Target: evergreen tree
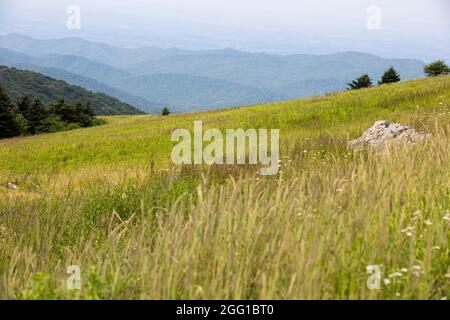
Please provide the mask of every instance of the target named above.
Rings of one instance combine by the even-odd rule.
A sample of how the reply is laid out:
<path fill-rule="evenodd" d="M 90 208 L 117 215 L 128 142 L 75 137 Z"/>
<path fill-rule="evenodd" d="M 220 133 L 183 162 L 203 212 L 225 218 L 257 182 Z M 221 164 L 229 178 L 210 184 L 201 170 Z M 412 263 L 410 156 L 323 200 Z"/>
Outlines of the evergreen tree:
<path fill-rule="evenodd" d="M 7 138 L 16 136 L 20 134 L 20 128 L 12 111 L 13 106 L 8 96 L 1 86 L 0 88 L 0 138 Z"/>
<path fill-rule="evenodd" d="M 170 115 L 170 111 L 168 107 L 166 105 L 162 110 L 161 114 L 162 116 L 166 116 Z"/>
<path fill-rule="evenodd" d="M 31 105 L 31 99 L 27 96 L 22 96 L 17 105 L 18 109 L 18 112 L 24 115 L 25 114 L 27 113 Z"/>
<path fill-rule="evenodd" d="M 392 83 L 399 82 L 401 79 L 399 73 L 391 66 L 390 68 L 385 71 L 381 79 L 378 83 L 379 85 Z"/>
<path fill-rule="evenodd" d="M 94 111 L 89 102 L 85 103 L 87 104 L 82 104 L 80 103 L 76 104 L 75 108 L 76 118 L 77 116 L 76 123 L 81 127 L 89 127 L 93 125 L 94 123 L 94 117 L 95 119 Z"/>
<path fill-rule="evenodd" d="M 83 112 L 87 117 L 94 118 L 95 116 L 95 111 L 90 102 L 89 101 L 84 105 Z"/>
<path fill-rule="evenodd" d="M 63 99 L 54 104 L 52 110 L 62 121 L 68 124 L 77 124 L 81 127 L 89 127 L 95 125 L 95 116 L 93 108 L 91 106 L 90 102 L 85 103 L 87 104 L 77 103 L 74 105 L 65 103 Z"/>
<path fill-rule="evenodd" d="M 355 90 L 363 88 L 367 88 L 372 86 L 372 81 L 368 74 L 364 74 L 351 82 L 352 83 L 348 83 L 349 88 L 347 89 L 350 90 Z"/>
<path fill-rule="evenodd" d="M 45 107 L 39 98 L 36 98 L 24 116 L 28 122 L 28 132 L 31 134 L 35 134 L 41 132 L 49 132 L 50 129 L 47 126 L 45 121 L 49 114 Z"/>
<path fill-rule="evenodd" d="M 27 135 L 28 133 L 28 122 L 22 113 L 17 113 L 15 116 L 16 121 L 19 127 L 19 135 Z"/>
<path fill-rule="evenodd" d="M 64 106 L 65 104 L 65 100 L 66 99 L 62 98 L 61 99 L 57 101 L 58 102 L 52 104 L 50 108 L 50 112 L 52 112 L 54 114 L 59 115 L 59 114 L 61 110 Z"/>
<path fill-rule="evenodd" d="M 438 60 L 429 64 L 424 67 L 424 73 L 429 77 L 433 77 L 441 75 L 446 75 L 450 73 L 450 69 L 445 63 L 443 60 Z"/>
<path fill-rule="evenodd" d="M 76 123 L 78 118 L 75 105 L 70 104 L 66 104 L 64 99 L 62 99 L 53 105 L 51 109 L 54 114 L 60 117 L 61 120 L 66 123 Z"/>
<path fill-rule="evenodd" d="M 0 87 L 0 138 L 10 137 L 20 135 L 55 132 L 73 129 L 83 127 L 89 127 L 103 124 L 106 122 L 96 118 L 94 110 L 89 102 L 85 103 L 66 104 L 64 99 L 59 100 L 50 107 L 46 107 L 39 98 L 32 100 L 27 96 L 23 96 L 15 106 L 11 103 L 9 98 L 4 91 Z"/>

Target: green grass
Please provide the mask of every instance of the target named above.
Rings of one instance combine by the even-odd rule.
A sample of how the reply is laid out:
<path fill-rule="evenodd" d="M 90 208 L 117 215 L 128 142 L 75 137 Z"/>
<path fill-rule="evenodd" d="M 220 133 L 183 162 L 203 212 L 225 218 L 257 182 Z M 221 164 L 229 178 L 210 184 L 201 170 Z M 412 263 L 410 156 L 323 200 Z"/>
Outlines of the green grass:
<path fill-rule="evenodd" d="M 16 192 L 0 187 L 0 298 L 39 299 L 43 298 L 108 299 L 179 299 L 434 299 L 449 298 L 450 248 L 450 129 L 450 77 L 441 77 L 330 95 L 309 99 L 210 112 L 174 115 L 167 117 L 149 116 L 107 117 L 108 125 L 87 129 L 0 141 L 0 186 L 12 181 L 20 187 Z M 194 120 L 202 120 L 205 128 L 279 128 L 281 132 L 282 172 L 276 177 L 259 177 L 254 166 L 172 167 L 170 160 L 172 130 L 179 128 L 192 129 Z M 375 121 L 381 119 L 396 121 L 433 134 L 431 141 L 415 146 L 394 146 L 378 152 L 351 152 L 345 147 L 348 139 L 357 137 Z M 379 290 L 368 290 L 366 267 L 374 264 L 382 266 L 383 279 L 391 280 Z M 72 291 L 66 289 L 66 268 L 70 265 L 80 265 L 82 290 Z M 409 269 L 398 277 L 388 276 L 402 269 Z M 411 235 L 404 230 L 411 227 Z"/>

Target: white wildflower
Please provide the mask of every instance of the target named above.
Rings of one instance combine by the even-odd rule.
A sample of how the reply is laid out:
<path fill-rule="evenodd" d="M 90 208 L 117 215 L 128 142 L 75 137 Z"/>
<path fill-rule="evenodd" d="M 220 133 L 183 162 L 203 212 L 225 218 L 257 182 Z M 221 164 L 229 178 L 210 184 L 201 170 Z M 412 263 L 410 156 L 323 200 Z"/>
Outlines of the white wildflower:
<path fill-rule="evenodd" d="M 410 226 L 406 228 L 401 230 L 401 233 L 406 233 L 414 231 L 415 227 Z"/>
<path fill-rule="evenodd" d="M 442 218 L 446 221 L 450 221 L 450 212 L 447 211 L 444 217 Z"/>
<path fill-rule="evenodd" d="M 417 218 L 421 219 L 422 217 L 422 213 L 420 210 L 413 213 L 413 215 L 414 219 L 418 219 Z"/>
<path fill-rule="evenodd" d="M 400 272 L 396 272 L 394 273 L 389 275 L 389 278 L 401 277 L 402 275 L 402 273 Z"/>
<path fill-rule="evenodd" d="M 384 279 L 384 283 L 386 286 L 390 284 L 392 282 L 388 279 Z"/>

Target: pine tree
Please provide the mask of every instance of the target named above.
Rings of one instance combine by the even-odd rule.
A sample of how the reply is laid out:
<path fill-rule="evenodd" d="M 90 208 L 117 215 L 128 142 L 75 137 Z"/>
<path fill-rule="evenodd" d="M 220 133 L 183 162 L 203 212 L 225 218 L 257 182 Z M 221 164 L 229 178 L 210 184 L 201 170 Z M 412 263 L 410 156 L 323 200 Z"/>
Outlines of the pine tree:
<path fill-rule="evenodd" d="M 27 113 L 31 105 L 31 99 L 27 96 L 22 96 L 17 105 L 18 109 L 18 112 L 24 115 L 25 114 Z"/>
<path fill-rule="evenodd" d="M 170 115 L 170 111 L 168 107 L 166 105 L 162 110 L 161 114 L 162 116 L 166 116 Z"/>
<path fill-rule="evenodd" d="M 7 138 L 16 136 L 20 134 L 20 128 L 18 124 L 12 111 L 13 106 L 8 96 L 1 86 L 0 89 L 0 138 Z"/>
<path fill-rule="evenodd" d="M 450 73 L 450 69 L 445 63 L 443 60 L 438 60 L 429 64 L 424 67 L 424 73 L 429 77 L 433 77 L 441 75 L 446 75 Z"/>
<path fill-rule="evenodd" d="M 350 90 L 355 90 L 363 88 L 367 88 L 372 86 L 372 81 L 368 74 L 364 74 L 351 82 L 352 83 L 348 83 L 349 88 L 347 89 Z"/>
<path fill-rule="evenodd" d="M 62 98 L 61 99 L 51 105 L 50 110 L 53 113 L 57 115 L 60 115 L 61 110 L 64 108 L 65 104 L 65 100 L 66 99 Z"/>
<path fill-rule="evenodd" d="M 383 75 L 381 79 L 378 83 L 379 85 L 392 83 L 399 82 L 401 79 L 399 74 L 392 66 L 386 70 Z"/>
<path fill-rule="evenodd" d="M 79 125 L 81 127 L 91 127 L 94 123 L 94 111 L 92 107 L 91 106 L 90 102 L 85 103 L 87 104 L 79 104 L 81 103 L 76 104 L 75 109 L 77 116 L 77 121 L 76 121 Z"/>
<path fill-rule="evenodd" d="M 45 120 L 47 119 L 48 113 L 46 109 L 39 98 L 36 98 L 33 103 L 28 110 L 28 112 L 24 115 L 28 122 L 28 132 L 31 134 L 35 134 L 41 132 L 48 132 L 48 128 L 46 128 Z"/>
<path fill-rule="evenodd" d="M 64 99 L 60 99 L 59 101 L 52 105 L 51 110 L 55 115 L 59 116 L 62 121 L 66 123 L 76 123 L 78 119 L 78 117 L 77 106 L 71 104 L 67 104 Z"/>

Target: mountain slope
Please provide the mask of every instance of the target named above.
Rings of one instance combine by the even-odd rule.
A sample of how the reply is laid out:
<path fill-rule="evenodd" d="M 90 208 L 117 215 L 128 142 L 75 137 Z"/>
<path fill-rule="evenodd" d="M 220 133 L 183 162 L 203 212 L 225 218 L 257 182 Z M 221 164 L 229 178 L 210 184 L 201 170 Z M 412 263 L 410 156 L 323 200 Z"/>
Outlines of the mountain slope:
<path fill-rule="evenodd" d="M 155 114 L 159 113 L 164 104 L 151 102 L 145 99 L 128 93 L 124 91 L 110 86 L 96 80 L 85 77 L 65 71 L 60 69 L 54 68 L 41 67 L 30 65 L 23 65 L 19 64 L 16 68 L 38 72 L 53 78 L 64 81 L 68 83 L 82 87 L 90 91 L 98 93 L 102 93 L 126 103 L 148 113 Z"/>
<path fill-rule="evenodd" d="M 33 56 L 31 63 L 42 67 L 59 69 L 104 83 L 109 86 L 149 101 L 168 103 L 172 111 L 186 111 L 221 108 L 225 106 L 237 106 L 281 99 L 292 99 L 306 97 L 344 90 L 349 82 L 364 73 L 369 73 L 375 82 L 379 80 L 382 74 L 388 67 L 393 66 L 398 70 L 403 80 L 414 79 L 423 76 L 423 61 L 409 59 L 389 59 L 358 52 L 347 52 L 325 55 L 309 55 L 301 54 L 285 56 L 261 53 L 249 53 L 230 49 L 203 51 L 193 51 L 174 49 L 143 48 L 131 49 L 121 48 L 74 38 L 51 40 L 40 40 L 18 35 L 0 36 L 0 46 L 25 53 Z"/>
<path fill-rule="evenodd" d="M 46 40 L 42 39 L 36 39 L 28 36 L 16 34 L 11 34 L 4 36 L 0 36 L 0 47 L 5 48 L 34 56 L 50 55 L 54 54 L 63 55 L 73 55 L 81 57 L 101 63 L 105 63 L 120 68 L 125 68 L 137 63 L 144 62 L 150 60 L 157 60 L 166 56 L 189 53 L 189 51 L 178 49 L 162 49 L 154 47 L 136 48 L 131 49 L 121 48 L 101 43 L 94 42 L 76 38 L 50 39 Z"/>
<path fill-rule="evenodd" d="M 320 90 L 325 87 L 329 88 L 330 81 L 334 81 L 333 87 L 339 90 L 344 89 L 349 81 L 364 73 L 369 73 L 373 79 L 379 79 L 385 70 L 392 65 L 400 72 L 403 80 L 414 79 L 422 76 L 424 63 L 418 60 L 402 59 L 387 59 L 368 54 L 352 52 L 321 56 L 303 55 L 282 56 L 240 52 L 232 50 L 225 50 L 220 53 L 196 54 L 171 56 L 155 61 L 150 61 L 139 64 L 128 70 L 132 74 L 146 74 L 169 73 L 200 76 L 214 78 L 263 89 L 268 88 L 279 95 L 291 98 L 310 96 L 310 88 L 299 85 L 303 82 L 313 84 L 317 93 L 324 93 L 328 90 Z"/>
<path fill-rule="evenodd" d="M 116 99 L 100 93 L 94 93 L 86 90 L 78 86 L 71 85 L 65 82 L 51 78 L 35 72 L 19 70 L 15 68 L 9 68 L 5 66 L 0 66 L 0 84 L 7 92 L 13 101 L 17 101 L 22 95 L 28 95 L 32 97 L 39 96 L 45 103 L 49 103 L 64 97 L 66 101 L 70 103 L 81 102 L 85 102 L 89 101 L 94 109 L 97 115 L 139 114 L 142 114 L 143 112 L 131 106 Z"/>
<path fill-rule="evenodd" d="M 244 85 L 237 84 L 232 82 L 205 77 L 187 75 L 171 74 L 151 74 L 153 75 L 138 76 L 127 78 L 122 84 L 124 90 L 143 97 L 151 101 L 155 100 L 160 97 L 164 97 L 165 101 L 170 105 L 171 109 L 175 110 L 179 112 L 186 111 L 212 109 L 249 104 L 253 104 L 278 100 L 285 98 L 267 89 L 262 89 Z"/>
<path fill-rule="evenodd" d="M 56 56 L 60 59 L 51 59 L 51 56 L 39 57 L 33 57 L 8 49 L 0 48 L 0 64 L 10 67 L 14 67 L 19 69 L 38 72 L 58 80 L 62 80 L 74 85 L 80 86 L 90 91 L 102 93 L 120 100 L 148 113 L 159 113 L 163 105 L 162 103 L 150 102 L 143 98 L 128 93 L 120 89 L 116 88 L 94 79 L 83 76 L 82 74 L 88 74 L 97 78 L 104 78 L 104 73 L 108 74 L 107 79 L 114 79 L 114 75 L 121 77 L 126 77 L 128 75 L 109 67 L 100 65 L 97 69 L 97 64 L 82 58 L 65 56 Z M 99 72 L 98 69 L 103 70 L 107 69 L 107 72 Z M 79 74 L 73 73 L 66 70 L 72 70 Z M 88 71 L 83 73 L 83 69 Z M 119 80 L 111 82 L 121 82 Z"/>
<path fill-rule="evenodd" d="M 5 64 L 30 70 L 41 71 L 46 74 L 71 82 L 77 77 L 67 75 L 67 72 L 79 76 L 103 83 L 110 87 L 147 101 L 162 101 L 170 105 L 171 110 L 177 112 L 205 109 L 210 109 L 258 103 L 286 98 L 268 89 L 264 89 L 208 77 L 173 74 L 155 74 L 140 76 L 134 76 L 129 73 L 102 63 L 71 55 L 58 55 L 30 56 L 4 48 L 0 48 L 0 63 L 3 57 Z M 151 107 L 146 107 L 141 104 L 135 104 L 150 113 L 158 113 L 163 103 L 146 103 Z M 80 84 L 85 88 L 92 89 L 92 81 L 84 81 L 78 78 L 75 84 Z M 105 93 L 110 94 L 112 90 L 100 90 Z"/>

